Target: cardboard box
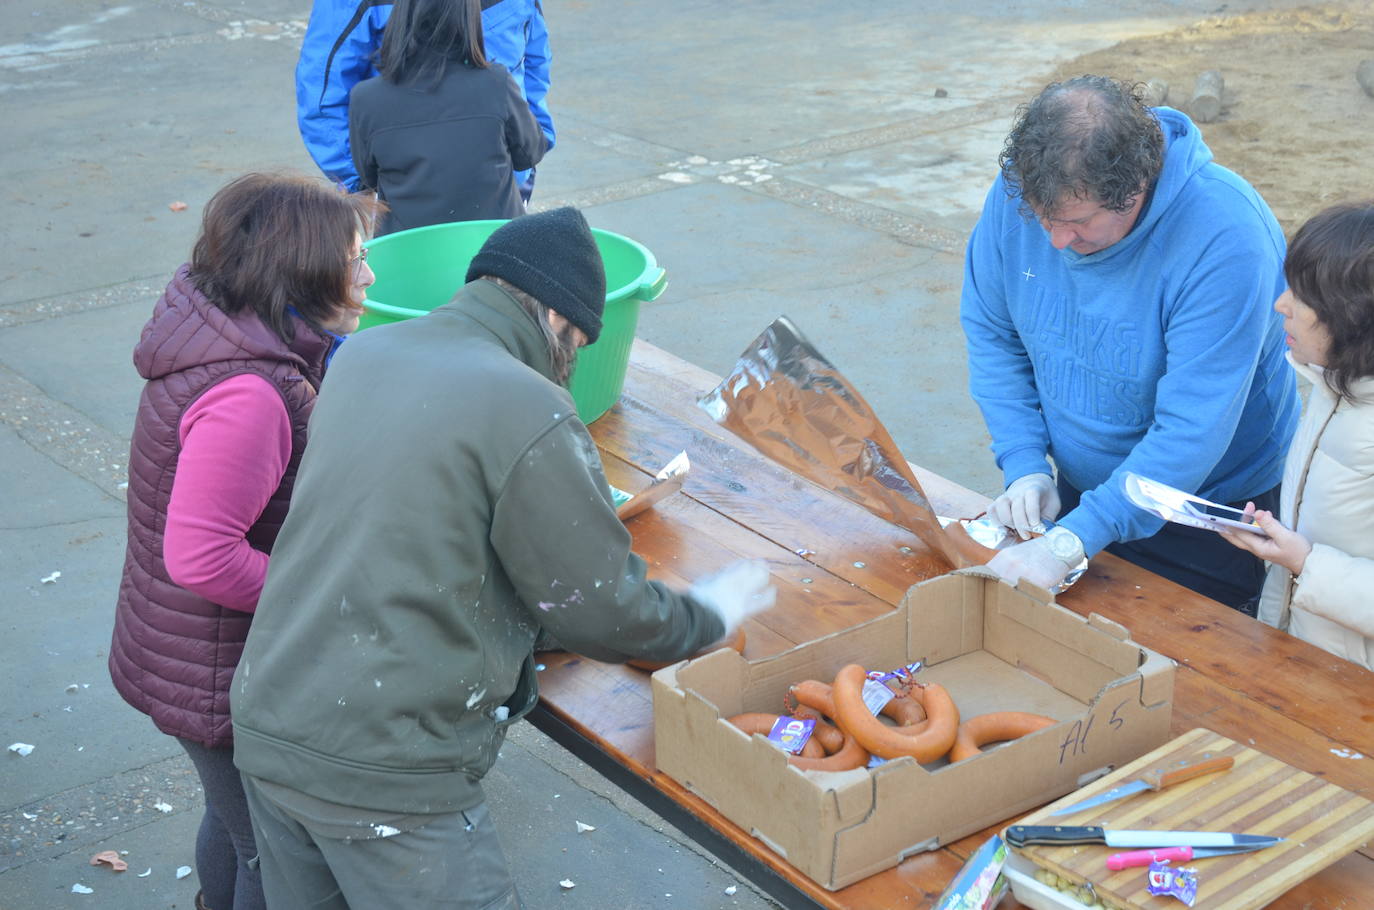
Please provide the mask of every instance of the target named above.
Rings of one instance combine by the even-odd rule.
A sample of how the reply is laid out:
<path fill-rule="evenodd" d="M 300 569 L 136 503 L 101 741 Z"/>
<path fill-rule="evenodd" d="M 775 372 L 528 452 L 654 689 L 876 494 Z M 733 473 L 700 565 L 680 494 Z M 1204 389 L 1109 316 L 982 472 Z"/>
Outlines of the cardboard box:
<path fill-rule="evenodd" d="M 1174 663 L 1130 641 L 1124 627 L 1095 615 L 1086 620 L 1055 604 L 1038 588 L 1014 587 L 969 569 L 914 586 L 894 612 L 767 659 L 750 662 L 728 649 L 660 670 L 652 676 L 657 765 L 826 889 L 836 890 L 892 866 L 913 853 L 934 849 L 1063 795 L 1162 744 L 1170 732 Z M 1058 718 L 1058 724 L 959 763 L 920 765 L 908 757 L 848 772 L 803 772 L 789 765 L 785 754 L 761 736 L 747 736 L 724 719 L 744 711 L 782 712 L 788 686 L 804 679 L 830 680 L 847 663 L 885 671 L 916 660 L 927 662 L 919 678 L 946 686 L 965 717 L 998 710 L 1030 711 Z"/>

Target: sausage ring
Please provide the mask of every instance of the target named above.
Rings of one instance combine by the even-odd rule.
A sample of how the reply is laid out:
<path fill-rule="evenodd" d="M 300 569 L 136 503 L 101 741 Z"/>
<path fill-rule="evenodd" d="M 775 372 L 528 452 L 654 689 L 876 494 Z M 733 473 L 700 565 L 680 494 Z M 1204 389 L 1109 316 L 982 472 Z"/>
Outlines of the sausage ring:
<path fill-rule="evenodd" d="M 885 725 L 869 711 L 862 698 L 862 686 L 866 675 L 863 666 L 851 664 L 841 669 L 836 675 L 832 690 L 836 724 L 872 753 L 886 759 L 910 756 L 920 763 L 928 763 L 945 755 L 953 744 L 959 725 L 958 709 L 946 690 L 937 684 L 926 684 L 921 697 L 928 720 L 912 728 L 893 728 Z"/>
<path fill-rule="evenodd" d="M 1016 739 L 1057 723 L 1055 719 L 1041 715 L 1023 712 L 1005 711 L 975 716 L 960 724 L 955 741 L 949 753 L 949 761 L 956 762 L 981 753 L 980 747 L 989 743 Z"/>

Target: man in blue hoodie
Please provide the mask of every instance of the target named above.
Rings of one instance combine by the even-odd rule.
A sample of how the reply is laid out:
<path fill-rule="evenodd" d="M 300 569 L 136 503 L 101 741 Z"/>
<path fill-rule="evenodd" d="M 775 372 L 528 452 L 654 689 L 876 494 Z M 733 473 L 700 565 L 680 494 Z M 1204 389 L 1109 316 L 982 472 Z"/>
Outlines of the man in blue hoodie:
<path fill-rule="evenodd" d="M 1146 107 L 1134 86 L 1093 75 L 1050 85 L 1020 110 L 999 160 L 1001 171 L 968 244 L 960 314 L 968 345 L 971 391 L 985 418 L 1007 487 L 988 511 L 1025 541 L 1000 552 L 989 565 L 1005 577 L 1053 587 L 1081 560 L 1105 549 L 1224 603 L 1250 612 L 1264 580 L 1262 562 L 1237 556 L 1219 535 L 1164 522 L 1130 503 L 1122 488 L 1127 471 L 1226 504 L 1276 502 L 1283 462 L 1300 410 L 1294 374 L 1284 357 L 1282 321 L 1270 306 L 1284 290 L 1284 235 L 1267 205 L 1243 179 L 1217 164 L 1194 124 L 1178 110 Z M 1046 535 L 1029 539 L 1043 522 L 1060 519 Z"/>

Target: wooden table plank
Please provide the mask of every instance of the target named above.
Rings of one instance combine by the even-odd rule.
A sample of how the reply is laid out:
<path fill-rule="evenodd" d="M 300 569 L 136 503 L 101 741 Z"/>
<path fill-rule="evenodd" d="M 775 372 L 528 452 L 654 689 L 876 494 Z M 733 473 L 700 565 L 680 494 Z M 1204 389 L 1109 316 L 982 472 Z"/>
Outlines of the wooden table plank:
<path fill-rule="evenodd" d="M 750 626 L 746 657 L 757 658 L 860 621 L 896 604 L 909 585 L 944 570 L 915 537 L 765 460 L 715 424 L 694 405 L 697 395 L 715 385 L 715 377 L 637 341 L 623 401 L 592 427 L 613 484 L 633 491 L 680 450 L 688 450 L 694 469 L 682 493 L 629 522 L 636 549 L 649 563 L 652 575 L 682 585 L 743 555 L 765 558 L 780 587 L 780 607 Z M 1374 788 L 1370 759 L 1352 760 L 1336 754 L 1345 748 L 1374 755 L 1374 675 L 1109 555 L 1095 557 L 1090 573 L 1058 602 L 1082 615 L 1097 612 L 1126 626 L 1136 641 L 1179 660 L 1173 726 L 1176 733 L 1203 725 L 1365 796 Z M 654 767 L 649 676 L 633 668 L 605 665 L 567 654 L 543 654 L 541 715 L 585 742 L 605 761 L 711 831 L 719 831 L 751 861 L 816 905 L 836 908 L 929 907 L 951 875 L 994 828 L 921 856 L 836 893 L 825 892 Z M 1273 907 L 1354 906 L 1374 889 L 1374 860 L 1357 853 L 1279 898 Z M 939 513 L 971 518 L 986 507 L 986 498 L 918 468 L 916 474 Z"/>

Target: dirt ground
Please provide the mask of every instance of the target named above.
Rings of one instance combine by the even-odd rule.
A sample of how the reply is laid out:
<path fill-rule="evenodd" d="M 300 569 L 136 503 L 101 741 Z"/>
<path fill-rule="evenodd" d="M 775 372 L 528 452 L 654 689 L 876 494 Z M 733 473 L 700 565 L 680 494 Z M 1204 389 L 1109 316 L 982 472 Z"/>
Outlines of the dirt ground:
<path fill-rule="evenodd" d="M 1140 81 L 1161 80 L 1170 86 L 1166 104 L 1187 112 L 1199 72 L 1218 69 L 1225 80 L 1222 115 L 1215 121 L 1199 125 L 1218 162 L 1242 175 L 1261 192 L 1289 236 L 1307 218 L 1333 202 L 1356 198 L 1374 198 L 1374 99 L 1364 93 L 1354 75 L 1360 61 L 1374 57 L 1374 3 L 1324 4 L 1289 11 L 1218 17 L 1181 30 L 1130 40 L 1063 65 L 1047 82 L 1089 72 Z"/>

